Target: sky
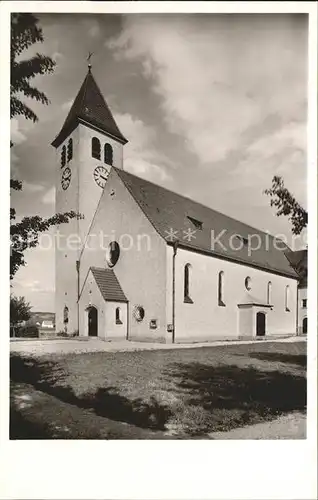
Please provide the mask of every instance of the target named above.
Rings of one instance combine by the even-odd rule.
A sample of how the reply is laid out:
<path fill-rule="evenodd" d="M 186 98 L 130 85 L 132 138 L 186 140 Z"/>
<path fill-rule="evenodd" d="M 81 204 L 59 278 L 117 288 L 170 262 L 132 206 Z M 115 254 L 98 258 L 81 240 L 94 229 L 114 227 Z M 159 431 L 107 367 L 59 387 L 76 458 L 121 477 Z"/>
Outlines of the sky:
<path fill-rule="evenodd" d="M 303 206 L 307 208 L 306 161 L 307 80 L 307 17 L 303 15 L 281 14 L 175 14 L 129 15 L 38 14 L 39 24 L 43 29 L 44 43 L 35 45 L 21 56 L 27 58 L 37 51 L 50 56 L 58 63 L 53 74 L 36 77 L 32 83 L 49 97 L 50 103 L 47 107 L 33 101 L 28 103 L 40 118 L 35 124 L 22 118 L 11 120 L 11 137 L 15 144 L 11 151 L 12 176 L 23 181 L 23 192 L 12 192 L 11 199 L 19 217 L 38 214 L 44 217 L 54 214 L 54 177 L 57 166 L 52 141 L 58 133 L 87 72 L 87 54 L 93 51 L 92 72 L 123 134 L 130 141 L 124 148 L 124 169 L 191 198 L 239 220 L 277 236 L 284 234 L 294 249 L 306 246 L 305 235 L 292 243 L 291 225 L 286 217 L 276 217 L 263 190 L 270 186 L 273 175 L 282 175 L 286 185 Z M 27 265 L 19 270 L 13 282 L 13 294 L 24 295 L 36 311 L 54 311 L 54 253 L 52 249 L 33 249 L 25 253 Z"/>

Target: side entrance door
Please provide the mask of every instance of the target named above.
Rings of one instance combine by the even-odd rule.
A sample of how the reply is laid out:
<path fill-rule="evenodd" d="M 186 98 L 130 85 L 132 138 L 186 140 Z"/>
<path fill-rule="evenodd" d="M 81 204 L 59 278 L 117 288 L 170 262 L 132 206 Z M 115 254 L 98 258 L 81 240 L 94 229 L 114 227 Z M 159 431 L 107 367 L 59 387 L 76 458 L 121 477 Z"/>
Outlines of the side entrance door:
<path fill-rule="evenodd" d="M 88 312 L 88 335 L 91 336 L 97 336 L 98 334 L 98 312 L 96 308 L 95 307 L 91 307 Z"/>

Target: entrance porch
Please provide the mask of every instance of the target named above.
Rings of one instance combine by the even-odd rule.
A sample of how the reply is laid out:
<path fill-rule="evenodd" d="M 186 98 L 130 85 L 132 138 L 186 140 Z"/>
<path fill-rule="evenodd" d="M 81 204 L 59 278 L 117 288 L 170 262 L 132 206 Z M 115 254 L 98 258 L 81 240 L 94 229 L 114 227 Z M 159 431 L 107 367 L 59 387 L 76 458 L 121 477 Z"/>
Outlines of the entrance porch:
<path fill-rule="evenodd" d="M 83 337 L 98 338 L 104 340 L 126 340 L 128 336 L 128 302 L 113 271 L 108 269 L 90 268 L 82 290 L 79 302 L 79 335 Z"/>
<path fill-rule="evenodd" d="M 260 339 L 265 337 L 268 332 L 267 324 L 268 320 L 268 313 L 272 310 L 272 305 L 263 303 L 255 298 L 252 297 L 248 294 L 246 298 L 242 302 L 238 304 L 238 324 L 239 338 L 244 339 Z"/>

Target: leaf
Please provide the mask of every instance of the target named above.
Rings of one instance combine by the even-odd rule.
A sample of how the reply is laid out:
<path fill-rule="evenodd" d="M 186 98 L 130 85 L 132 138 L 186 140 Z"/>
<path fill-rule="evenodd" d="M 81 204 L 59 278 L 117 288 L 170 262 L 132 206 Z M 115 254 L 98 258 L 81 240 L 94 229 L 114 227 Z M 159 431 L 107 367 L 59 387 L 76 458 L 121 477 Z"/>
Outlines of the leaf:
<path fill-rule="evenodd" d="M 18 180 L 14 179 L 10 179 L 10 188 L 16 190 L 22 190 L 22 182 Z"/>
<path fill-rule="evenodd" d="M 284 185 L 282 177 L 278 176 L 274 176 L 272 180 L 272 185 L 270 189 L 265 189 L 264 193 L 271 197 L 270 205 L 276 207 L 277 209 L 276 215 L 279 216 L 283 215 L 288 217 L 292 225 L 292 233 L 296 235 L 300 234 L 305 227 L 306 229 L 308 222 L 308 212 L 297 202 L 295 198 Z"/>
<path fill-rule="evenodd" d="M 10 112 L 11 118 L 15 116 L 24 116 L 27 120 L 38 121 L 37 115 L 21 100 L 20 95 L 33 99 L 46 105 L 50 102 L 46 95 L 41 91 L 30 85 L 30 80 L 38 75 L 41 75 L 53 72 L 56 64 L 50 57 L 37 53 L 31 58 L 17 61 L 17 56 L 32 45 L 38 42 L 43 42 L 43 36 L 42 29 L 37 26 L 38 20 L 33 14 L 24 13 L 18 14 L 14 13 L 11 17 L 11 78 L 10 95 L 11 99 Z"/>
<path fill-rule="evenodd" d="M 42 233 L 46 231 L 52 226 L 59 224 L 67 223 L 72 219 L 83 219 L 83 216 L 71 210 L 70 212 L 60 213 L 46 219 L 39 216 L 24 217 L 21 221 L 10 226 L 11 251 L 10 266 L 10 278 L 11 280 L 19 268 L 19 267 L 25 265 L 24 256 L 24 251 L 28 249 L 36 247 L 38 244 L 39 233 Z M 12 218 L 15 219 L 15 211 Z"/>

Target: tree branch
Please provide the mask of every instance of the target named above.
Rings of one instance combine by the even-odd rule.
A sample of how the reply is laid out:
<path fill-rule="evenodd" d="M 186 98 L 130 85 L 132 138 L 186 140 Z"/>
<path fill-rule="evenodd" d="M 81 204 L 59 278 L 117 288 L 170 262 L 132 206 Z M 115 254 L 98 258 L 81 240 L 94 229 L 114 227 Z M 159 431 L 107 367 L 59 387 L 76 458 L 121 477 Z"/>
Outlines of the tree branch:
<path fill-rule="evenodd" d="M 277 208 L 276 216 L 286 215 L 291 222 L 293 234 L 297 235 L 300 234 L 303 229 L 307 227 L 308 221 L 308 212 L 297 202 L 295 198 L 284 185 L 282 177 L 278 176 L 274 176 L 272 180 L 272 187 L 263 192 L 270 197 L 270 205 Z"/>

